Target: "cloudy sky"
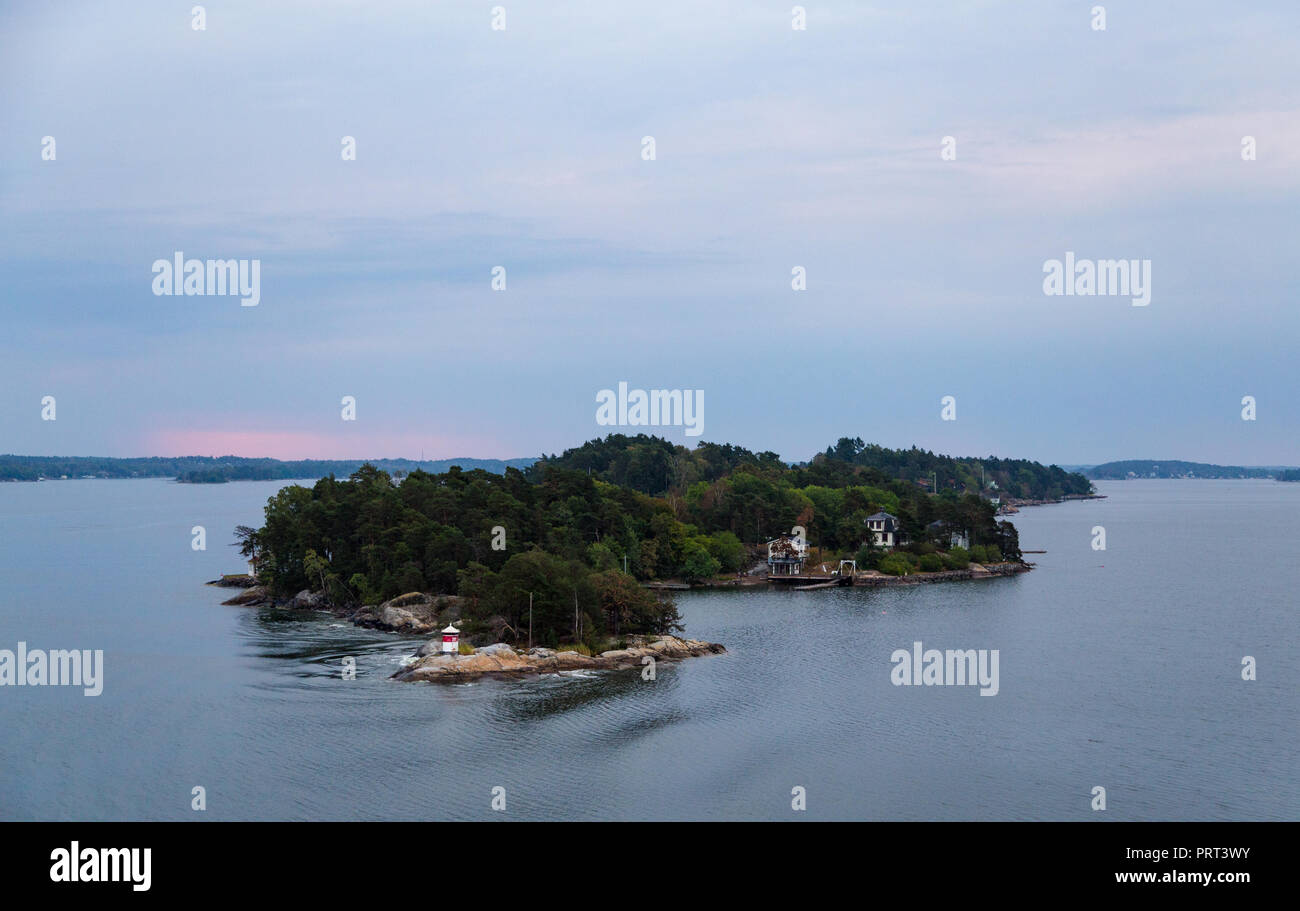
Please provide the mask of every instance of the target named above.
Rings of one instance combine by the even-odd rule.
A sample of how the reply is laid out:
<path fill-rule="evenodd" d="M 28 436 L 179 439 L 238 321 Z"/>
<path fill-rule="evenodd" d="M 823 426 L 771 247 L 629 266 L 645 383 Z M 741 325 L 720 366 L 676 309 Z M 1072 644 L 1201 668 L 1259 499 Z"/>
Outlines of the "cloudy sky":
<path fill-rule="evenodd" d="M 597 390 L 618 386 L 704 390 L 704 437 L 805 459 L 843 435 L 964 455 L 996 454 L 1069 464 L 1142 457 L 1247 464 L 1300 464 L 1300 389 L 1295 351 L 1300 325 L 1300 7 L 1292 0 L 1233 4 L 1187 1 L 1106 2 L 1106 30 L 1093 29 L 1092 1 L 808 2 L 806 31 L 791 29 L 791 2 L 520 2 L 505 0 L 506 29 L 492 29 L 492 2 L 208 2 L 205 30 L 193 30 L 192 2 L 91 2 L 5 2 L 0 17 L 0 452 L 53 455 L 269 455 L 279 457 L 513 457 L 561 450 L 610 430 L 595 423 Z M 1151 305 L 1134 308 L 1126 296 L 1046 297 L 1042 264 L 1069 251 L 1081 259 L 1151 259 Z M 151 265 L 174 256 L 261 260 L 261 304 L 249 308 L 230 296 L 154 296 Z M 340 420 L 342 396 L 356 396 L 357 420 Z M 944 395 L 957 398 L 957 421 L 939 419 Z M 57 421 L 40 419 L 44 395 L 56 396 Z M 1258 420 L 1241 420 L 1244 395 L 1256 397 Z M 792 267 L 807 269 L 807 291 L 791 289 Z M 1242 160 L 1242 137 L 1255 137 L 1257 160 Z M 355 137 L 356 161 L 342 160 L 342 137 Z M 489 284 L 496 265 L 508 274 L 504 293 Z M 944 136 L 956 139 L 956 160 L 940 157 Z M 655 161 L 642 158 L 644 136 L 655 137 Z"/>

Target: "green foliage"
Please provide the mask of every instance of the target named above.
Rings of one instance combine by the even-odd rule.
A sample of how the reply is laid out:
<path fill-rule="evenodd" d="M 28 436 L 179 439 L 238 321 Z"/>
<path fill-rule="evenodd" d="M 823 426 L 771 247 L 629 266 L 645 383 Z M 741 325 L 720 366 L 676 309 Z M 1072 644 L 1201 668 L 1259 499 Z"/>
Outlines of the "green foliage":
<path fill-rule="evenodd" d="M 957 458 L 937 454 L 914 447 L 908 450 L 892 450 L 876 445 L 865 445 L 860 438 L 843 438 L 825 451 L 825 458 L 875 470 L 887 478 L 930 484 L 932 472 L 937 478 L 939 491 L 980 493 L 981 489 L 992 490 L 991 484 L 996 483 L 997 489 L 1011 496 L 1029 499 L 1055 499 L 1065 495 L 1086 495 L 1092 491 L 1091 482 L 1081 474 L 1067 472 L 1057 466 L 1045 466 L 1029 460 L 986 458 Z"/>
<path fill-rule="evenodd" d="M 924 572 L 937 572 L 945 569 L 945 563 L 942 557 L 935 553 L 927 553 L 920 556 L 919 563 L 920 570 Z"/>
<path fill-rule="evenodd" d="M 878 569 L 880 561 L 884 558 L 886 552 L 870 543 L 865 543 L 857 552 L 855 556 L 856 565 L 859 570 Z"/>
<path fill-rule="evenodd" d="M 715 532 L 706 539 L 705 544 L 711 554 L 718 563 L 721 572 L 732 573 L 739 571 L 744 568 L 746 557 L 746 552 L 743 544 L 735 534 L 727 529 L 719 532 Z"/>
<path fill-rule="evenodd" d="M 591 581 L 602 626 L 616 636 L 627 633 L 669 633 L 682 630 L 681 619 L 672 598 L 662 596 L 643 587 L 633 577 L 618 570 L 610 570 L 592 577 Z"/>
<path fill-rule="evenodd" d="M 906 555 L 901 553 L 889 553 L 880 558 L 875 568 L 883 574 L 897 576 L 908 575 L 914 571 L 913 565 Z"/>
<path fill-rule="evenodd" d="M 503 474 L 453 467 L 439 475 L 414 469 L 399 482 L 372 464 L 363 465 L 342 481 L 330 475 L 309 486 L 286 486 L 268 500 L 261 529 L 237 528 L 235 544 L 277 596 L 308 589 L 326 591 L 335 603 L 376 603 L 408 591 L 462 595 L 467 618 L 519 639 L 527 635 L 529 593 L 533 599 L 533 641 L 537 644 L 584 643 L 593 648 L 619 635 L 680 630 L 680 617 L 671 601 L 659 600 L 639 583 L 655 579 L 703 580 L 744 569 L 766 540 L 799 525 L 807 529 L 809 544 L 828 554 L 856 553 L 859 567 L 897 574 L 961 565 L 964 558 L 1019 558 L 1018 536 L 1011 523 L 997 521 L 992 503 L 974 492 L 953 487 L 972 470 L 967 461 L 955 461 L 958 477 L 936 497 L 910 477 L 941 458 L 916 450 L 901 454 L 844 441 L 806 465 L 788 466 L 773 454 L 707 443 L 691 451 L 655 437 L 613 435 L 536 463 L 525 473 L 508 467 Z M 874 546 L 865 526 L 866 517 L 883 509 L 896 516 L 915 553 L 886 553 Z M 976 552 L 941 556 L 948 530 L 968 535 Z M 1031 482 L 1041 465 L 1009 462 Z M 496 526 L 507 528 L 507 549 L 493 549 Z M 899 464 L 902 477 L 891 477 L 876 464 Z"/>
<path fill-rule="evenodd" d="M 348 587 L 355 595 L 357 600 L 363 604 L 377 604 L 381 600 L 370 586 L 368 578 L 363 573 L 356 573 L 348 580 Z"/>
<path fill-rule="evenodd" d="M 999 521 L 997 525 L 994 540 L 998 551 L 1004 559 L 1019 560 L 1023 556 L 1019 544 L 1018 531 L 1013 524 L 1007 521 Z"/>
<path fill-rule="evenodd" d="M 968 551 L 959 547 L 951 549 L 945 557 L 945 563 L 949 569 L 960 570 L 967 569 L 971 560 L 971 556 Z"/>
<path fill-rule="evenodd" d="M 712 555 L 708 546 L 710 540 L 702 536 L 697 536 L 685 542 L 684 549 L 683 576 L 689 581 L 702 581 L 717 575 L 720 570 L 720 561 Z"/>
<path fill-rule="evenodd" d="M 599 542 L 594 542 L 587 547 L 586 559 L 589 566 L 594 570 L 598 572 L 614 569 L 618 566 L 618 562 L 610 548 L 606 544 Z"/>

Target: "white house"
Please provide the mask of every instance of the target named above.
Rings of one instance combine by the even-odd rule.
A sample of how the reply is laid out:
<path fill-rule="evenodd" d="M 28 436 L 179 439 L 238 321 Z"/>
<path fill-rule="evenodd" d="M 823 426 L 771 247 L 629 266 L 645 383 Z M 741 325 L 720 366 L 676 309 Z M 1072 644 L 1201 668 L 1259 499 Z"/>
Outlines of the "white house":
<path fill-rule="evenodd" d="M 928 529 L 933 539 L 938 543 L 942 544 L 946 535 L 949 549 L 958 547 L 969 550 L 970 545 L 968 536 L 962 529 L 952 525 L 943 520 L 938 520 L 929 524 Z"/>
<path fill-rule="evenodd" d="M 874 537 L 874 542 L 876 546 L 891 548 L 905 543 L 905 537 L 902 533 L 897 517 L 882 511 L 867 517 L 866 522 L 867 529 Z"/>
<path fill-rule="evenodd" d="M 799 575 L 806 559 L 808 548 L 807 542 L 802 538 L 784 534 L 767 543 L 769 574 L 774 575 Z"/>

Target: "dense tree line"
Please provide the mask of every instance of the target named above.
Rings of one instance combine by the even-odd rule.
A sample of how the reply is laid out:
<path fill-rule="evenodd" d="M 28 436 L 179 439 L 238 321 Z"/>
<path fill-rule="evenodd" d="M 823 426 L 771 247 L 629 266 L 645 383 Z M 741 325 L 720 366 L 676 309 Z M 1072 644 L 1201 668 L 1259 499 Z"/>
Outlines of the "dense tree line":
<path fill-rule="evenodd" d="M 917 448 L 893 450 L 845 436 L 804 468 L 810 469 L 828 460 L 833 464 L 818 475 L 840 486 L 853 476 L 877 486 L 893 481 L 909 481 L 956 492 L 1033 499 L 1054 499 L 1091 492 L 1091 482 L 1082 475 L 1023 459 L 961 458 L 937 454 Z M 745 466 L 761 473 L 784 471 L 788 466 L 773 452 L 753 453 L 741 447 L 702 442 L 693 450 L 654 436 L 612 434 L 557 455 L 545 456 L 529 470 L 536 475 L 549 465 L 587 472 L 600 479 L 658 496 L 688 488 L 697 481 L 715 481 Z M 853 467 L 870 471 L 853 473 Z"/>
<path fill-rule="evenodd" d="M 264 527 L 237 532 L 242 553 L 257 560 L 260 578 L 281 596 L 307 588 L 326 592 L 335 603 L 373 604 L 410 591 L 462 595 L 472 618 L 494 617 L 518 630 L 531 592 L 538 639 L 581 641 L 623 633 L 668 631 L 677 625 L 676 608 L 647 591 L 640 582 L 671 579 L 695 581 L 744 570 L 761 557 L 763 543 L 800 525 L 821 559 L 855 555 L 866 565 L 899 572 L 971 558 L 967 551 L 946 555 L 953 532 L 966 536 L 981 561 L 1021 556 L 1013 525 L 996 521 L 994 505 L 975 493 L 946 488 L 937 497 L 915 482 L 890 478 L 881 470 L 822 454 L 807 465 L 789 467 L 772 453 L 753 454 L 739 447 L 703 444 L 692 452 L 653 437 L 614 435 L 533 465 L 526 473 L 512 468 L 500 474 L 454 467 L 441 475 L 415 470 L 399 482 L 376 466 L 364 465 L 344 480 L 326 476 L 311 487 L 286 486 L 267 502 Z M 911 545 L 891 558 L 871 543 L 866 518 L 882 510 L 894 515 Z M 667 484 L 659 496 L 636 488 Z"/>
<path fill-rule="evenodd" d="M 512 467 L 503 475 L 454 468 L 440 475 L 415 470 L 397 485 L 387 472 L 365 465 L 345 480 L 323 478 L 312 487 L 288 486 L 267 501 L 265 526 L 237 530 L 241 552 L 257 561 L 259 577 L 281 596 L 306 588 L 326 592 L 335 603 L 373 604 L 410 591 L 463 595 L 471 619 L 499 618 L 516 631 L 524 626 L 531 592 L 533 625 L 539 642 L 600 642 L 621 633 L 664 632 L 680 627 L 675 607 L 642 587 L 636 580 L 672 574 L 690 566 L 712 575 L 719 564 L 696 565 L 691 559 L 700 539 L 723 548 L 725 535 L 715 542 L 676 521 L 667 502 L 599 481 L 582 472 L 553 469 L 534 482 Z"/>
<path fill-rule="evenodd" d="M 1068 495 L 1085 495 L 1093 490 L 1090 481 L 1081 474 L 1068 472 L 1057 466 L 1044 466 L 1037 462 L 1022 459 L 978 458 L 958 458 L 934 453 L 914 447 L 906 450 L 893 450 L 872 444 L 867 446 L 860 438 L 842 438 L 825 452 L 827 457 L 855 465 L 876 469 L 891 478 L 933 484 L 937 481 L 938 491 L 951 490 L 974 493 L 990 493 L 1023 499 L 1055 500 Z"/>

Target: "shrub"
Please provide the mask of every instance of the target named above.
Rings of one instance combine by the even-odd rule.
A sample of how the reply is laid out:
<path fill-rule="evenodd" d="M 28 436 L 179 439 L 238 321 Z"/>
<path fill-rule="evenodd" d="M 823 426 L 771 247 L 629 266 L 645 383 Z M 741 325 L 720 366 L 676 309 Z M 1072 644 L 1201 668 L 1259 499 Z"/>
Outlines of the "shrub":
<path fill-rule="evenodd" d="M 880 572 L 889 575 L 900 576 L 910 574 L 913 570 L 912 564 L 901 554 L 889 554 L 882 557 L 879 561 L 877 568 Z"/>
<path fill-rule="evenodd" d="M 475 653 L 475 648 L 468 642 L 464 640 L 460 640 L 458 646 L 458 653 L 461 655 L 471 655 Z"/>
<path fill-rule="evenodd" d="M 355 594 L 356 599 L 363 604 L 377 604 L 382 600 L 377 592 L 373 590 L 369 583 L 368 577 L 360 573 L 355 573 L 349 580 L 349 586 Z"/>
<path fill-rule="evenodd" d="M 920 557 L 920 569 L 925 572 L 935 572 L 942 571 L 945 567 L 944 561 L 938 554 L 932 553 L 926 553 Z"/>
<path fill-rule="evenodd" d="M 966 549 L 959 547 L 954 547 L 948 553 L 946 559 L 947 565 L 953 569 L 966 569 L 970 563 L 971 555 Z"/>
<path fill-rule="evenodd" d="M 722 564 L 709 551 L 707 547 L 708 539 L 698 536 L 687 541 L 684 548 L 685 559 L 682 568 L 682 575 L 689 581 L 701 581 L 717 575 Z"/>
<path fill-rule="evenodd" d="M 880 561 L 885 557 L 885 552 L 878 548 L 864 545 L 857 553 L 855 558 L 858 570 L 878 569 Z"/>
<path fill-rule="evenodd" d="M 730 531 L 721 531 L 713 534 L 706 539 L 705 544 L 712 556 L 719 562 L 721 571 L 730 573 L 742 570 L 746 556 L 744 546 L 738 537 Z"/>

